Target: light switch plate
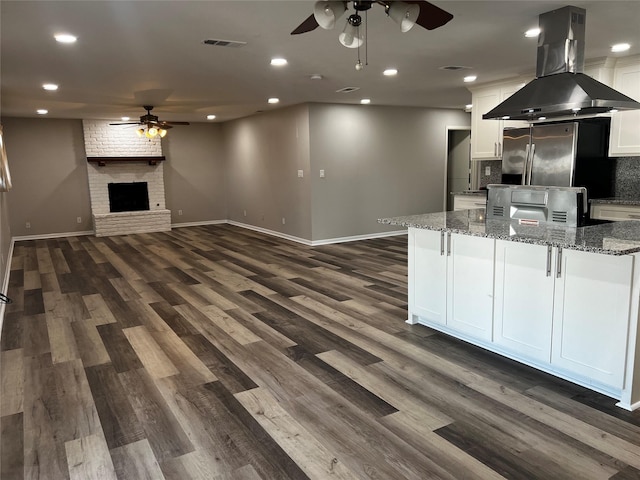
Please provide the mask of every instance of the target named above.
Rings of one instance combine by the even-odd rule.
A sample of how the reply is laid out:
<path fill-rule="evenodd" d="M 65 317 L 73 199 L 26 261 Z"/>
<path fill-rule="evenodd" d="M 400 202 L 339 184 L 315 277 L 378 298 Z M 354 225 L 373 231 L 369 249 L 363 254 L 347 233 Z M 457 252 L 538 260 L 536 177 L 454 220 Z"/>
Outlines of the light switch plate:
<path fill-rule="evenodd" d="M 303 170 L 298 170 L 297 173 L 298 174 L 298 178 L 303 178 Z"/>

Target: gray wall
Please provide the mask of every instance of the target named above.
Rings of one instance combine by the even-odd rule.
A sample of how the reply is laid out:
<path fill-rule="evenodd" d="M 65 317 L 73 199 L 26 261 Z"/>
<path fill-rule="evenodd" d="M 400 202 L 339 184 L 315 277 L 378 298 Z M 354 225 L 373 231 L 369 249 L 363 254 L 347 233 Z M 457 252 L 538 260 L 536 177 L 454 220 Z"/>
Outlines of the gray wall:
<path fill-rule="evenodd" d="M 470 126 L 470 115 L 462 111 L 399 107 L 311 104 L 310 109 L 310 138 L 312 177 L 312 241 L 382 232 L 398 229 L 377 224 L 377 218 L 439 211 L 443 210 L 447 148 L 447 126 Z M 321 169 L 325 170 L 325 178 L 318 177 Z"/>
<path fill-rule="evenodd" d="M 162 142 L 163 153 L 166 158 L 164 170 L 166 205 L 172 212 L 172 223 L 186 223 L 222 220 L 227 219 L 225 168 L 225 156 L 221 124 L 196 123 L 189 126 L 173 128 Z M 178 215 L 178 210 L 182 210 L 183 215 Z"/>
<path fill-rule="evenodd" d="M 226 158 L 228 219 L 267 229 L 300 238 L 311 239 L 311 232 L 309 134 L 309 123 L 308 106 L 301 105 L 252 116 L 223 124 L 223 129 L 227 154 Z M 303 170 L 303 178 L 298 177 L 297 170 Z"/>
<path fill-rule="evenodd" d="M 10 118 L 3 118 L 3 122 L 7 154 L 10 164 L 13 187 L 8 193 L 8 203 L 10 211 L 10 228 L 13 236 L 39 235 L 92 230 L 92 225 L 87 174 L 87 168 L 81 120 Z M 31 228 L 27 229 L 25 223 L 30 222 Z M 77 223 L 77 217 L 81 217 L 81 223 Z"/>

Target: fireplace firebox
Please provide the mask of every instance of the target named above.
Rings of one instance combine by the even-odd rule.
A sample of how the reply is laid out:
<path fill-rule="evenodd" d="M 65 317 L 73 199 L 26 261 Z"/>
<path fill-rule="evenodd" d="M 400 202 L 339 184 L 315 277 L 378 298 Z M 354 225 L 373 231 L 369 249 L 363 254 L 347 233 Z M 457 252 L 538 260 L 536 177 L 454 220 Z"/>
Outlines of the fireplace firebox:
<path fill-rule="evenodd" d="M 108 186 L 110 212 L 144 211 L 149 209 L 149 203 L 148 186 L 147 182 L 133 182 L 131 183 L 109 183 Z"/>

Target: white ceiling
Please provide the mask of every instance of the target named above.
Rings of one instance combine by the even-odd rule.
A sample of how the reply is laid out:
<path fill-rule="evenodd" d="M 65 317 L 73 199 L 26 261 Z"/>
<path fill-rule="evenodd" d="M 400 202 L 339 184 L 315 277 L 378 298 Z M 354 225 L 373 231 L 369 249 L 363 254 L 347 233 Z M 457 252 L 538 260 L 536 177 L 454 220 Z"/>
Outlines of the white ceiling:
<path fill-rule="evenodd" d="M 472 98 L 461 78 L 468 74 L 478 75 L 478 83 L 535 73 L 536 39 L 525 39 L 522 32 L 536 25 L 539 14 L 567 5 L 567 1 L 542 0 L 482 1 L 432 0 L 435 4 L 454 15 L 453 21 L 431 32 L 417 26 L 404 35 L 378 4 L 368 12 L 368 66 L 359 72 L 354 69 L 358 53 L 339 44 L 337 39 L 347 15 L 332 32 L 319 28 L 303 35 L 291 36 L 290 32 L 312 13 L 314 1 L 261 0 L 257 1 L 160 1 L 96 0 L 64 1 L 1 0 L 0 5 L 1 115 L 35 117 L 37 108 L 46 108 L 52 118 L 118 119 L 125 114 L 135 119 L 143 113 L 142 104 L 152 104 L 161 120 L 204 121 L 207 114 L 216 114 L 218 122 L 249 115 L 259 111 L 307 102 L 358 103 L 362 97 L 372 98 L 372 104 L 454 108 L 463 108 Z M 624 41 L 632 44 L 631 50 L 620 55 L 640 54 L 640 1 L 576 1 L 570 4 L 587 9 L 586 59 L 610 56 L 610 45 Z M 221 39 L 248 42 L 242 49 L 203 45 L 204 39 Z M 79 36 L 76 45 L 60 45 L 53 40 L 54 33 L 67 32 Z M 287 67 L 273 68 L 269 63 L 272 56 L 283 56 L 290 62 Z M 400 75 L 386 78 L 381 73 L 385 67 L 396 67 Z M 469 66 L 470 70 L 446 71 L 438 68 L 447 65 Z M 58 92 L 43 91 L 42 83 L 59 83 Z M 353 93 L 335 93 L 338 89 L 350 86 L 361 87 Z M 275 107 L 266 104 L 267 97 L 280 97 L 281 103 Z M 311 74 L 322 74 L 323 80 L 310 80 Z"/>

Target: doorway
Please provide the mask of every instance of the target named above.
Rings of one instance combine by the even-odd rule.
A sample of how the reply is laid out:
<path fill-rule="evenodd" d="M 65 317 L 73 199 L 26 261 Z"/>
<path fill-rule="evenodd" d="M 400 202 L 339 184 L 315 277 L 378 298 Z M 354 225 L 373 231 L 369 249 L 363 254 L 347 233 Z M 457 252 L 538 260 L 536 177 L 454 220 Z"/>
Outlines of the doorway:
<path fill-rule="evenodd" d="M 471 132 L 470 127 L 447 127 L 447 148 L 445 194 L 445 209 L 449 211 L 453 210 L 453 197 L 452 192 L 457 192 L 471 190 L 472 184 L 470 148 Z"/>

